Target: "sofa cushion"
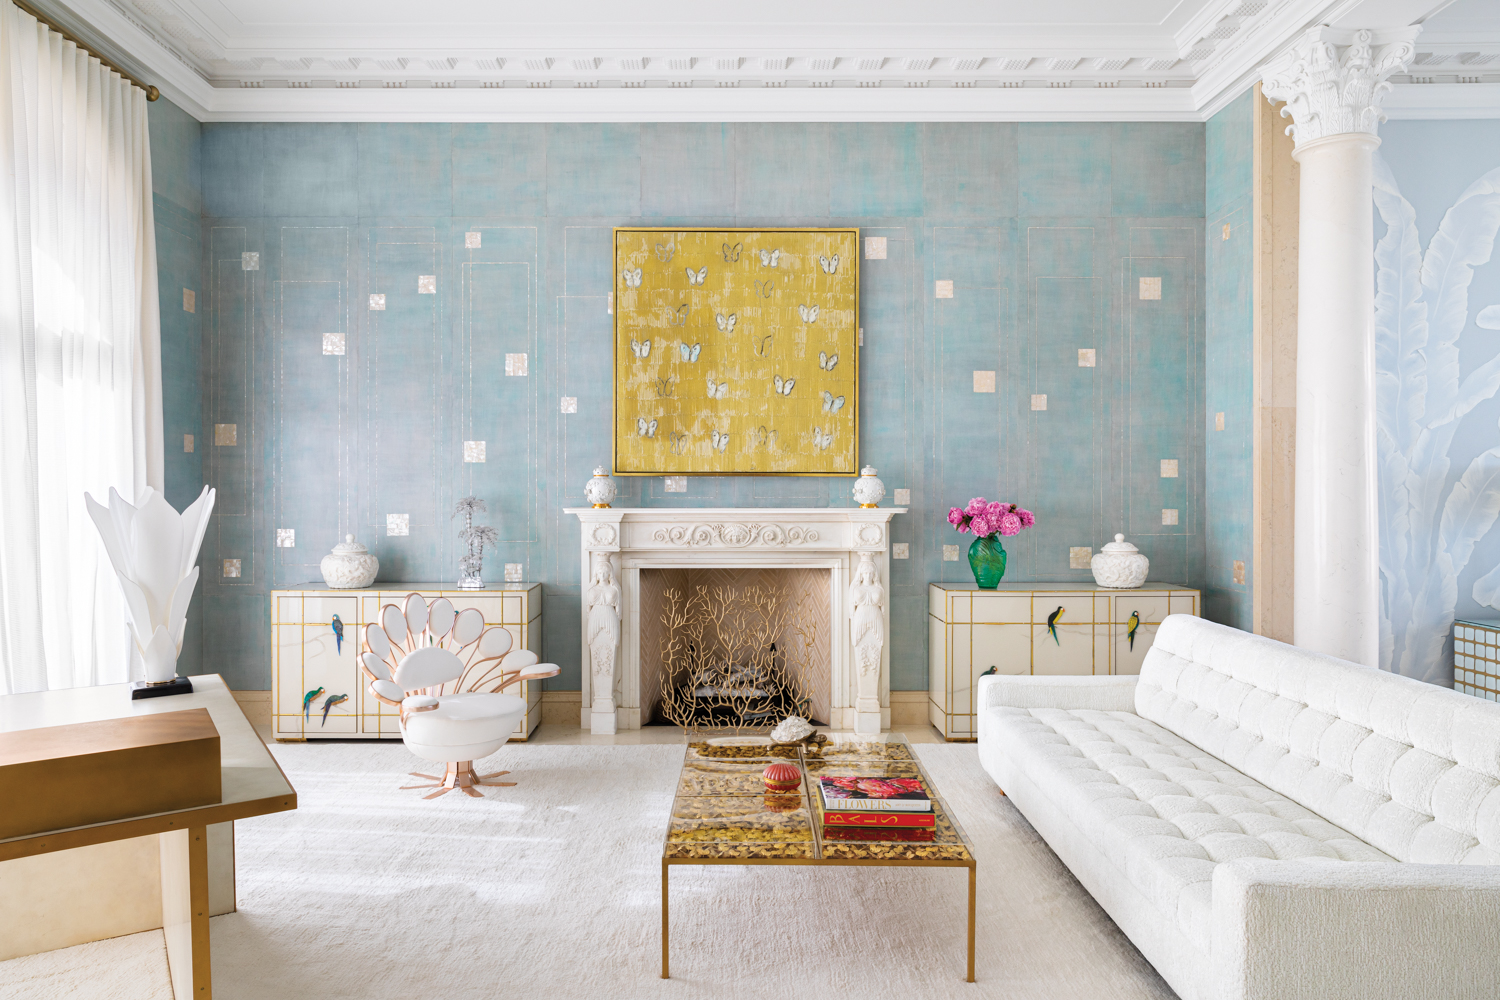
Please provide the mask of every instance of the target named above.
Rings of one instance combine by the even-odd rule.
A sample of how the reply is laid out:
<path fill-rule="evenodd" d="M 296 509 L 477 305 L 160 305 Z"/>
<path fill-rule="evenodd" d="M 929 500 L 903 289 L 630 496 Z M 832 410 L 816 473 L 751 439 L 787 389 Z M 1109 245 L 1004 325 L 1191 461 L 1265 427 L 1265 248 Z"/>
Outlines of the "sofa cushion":
<path fill-rule="evenodd" d="M 987 731 L 998 749 L 1035 782 L 1139 891 L 1197 947 L 1209 952 L 1212 875 L 1215 865 L 1237 858 L 1254 857 L 1277 859 L 1321 858 L 1342 861 L 1390 861 L 1387 855 L 1156 724 L 1129 712 L 995 707 Z"/>
<path fill-rule="evenodd" d="M 1437 864 L 1500 864 L 1500 706 L 1432 685 L 1333 658 L 1188 616 L 1171 616 L 1162 625 L 1144 661 L 1136 693 L 1136 712 L 1401 861 Z"/>

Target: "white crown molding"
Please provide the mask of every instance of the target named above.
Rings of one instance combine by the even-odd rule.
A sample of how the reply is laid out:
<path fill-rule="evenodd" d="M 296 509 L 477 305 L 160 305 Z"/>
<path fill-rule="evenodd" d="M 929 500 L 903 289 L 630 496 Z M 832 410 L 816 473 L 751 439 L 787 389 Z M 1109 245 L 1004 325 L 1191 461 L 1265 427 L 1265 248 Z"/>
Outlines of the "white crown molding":
<path fill-rule="evenodd" d="M 543 37 L 513 37 L 508 47 L 426 48 L 420 38 L 409 50 L 363 49 L 341 36 L 336 49 L 305 37 L 295 47 L 255 50 L 227 47 L 245 41 L 184 13 L 192 4 L 155 0 L 147 9 L 183 13 L 167 22 L 147 16 L 129 0 L 31 0 L 128 70 L 154 83 L 175 103 L 201 121 L 754 121 L 1205 120 L 1253 85 L 1263 65 L 1312 25 L 1359 17 L 1375 0 L 1213 0 L 1168 35 L 1145 39 L 1138 32 L 1098 38 L 1033 31 L 989 48 L 983 32 L 962 31 L 963 47 L 943 46 L 940 25 L 889 45 L 876 30 L 853 25 L 838 47 L 820 48 L 804 37 L 795 49 L 750 43 L 725 51 L 722 40 L 680 30 L 655 39 L 655 50 L 613 38 L 589 49 L 576 34 L 566 47 L 530 48 Z M 1500 82 L 1500 38 L 1420 44 L 1411 75 L 1393 77 L 1392 115 L 1417 118 L 1430 105 L 1434 116 L 1491 116 L 1493 82 Z M 1440 0 L 1378 0 L 1385 3 L 1436 5 Z M 1449 96 L 1449 84 L 1477 89 Z"/>
<path fill-rule="evenodd" d="M 1089 90 L 1053 88 L 948 88 L 940 89 L 809 88 L 525 89 L 424 90 L 296 89 L 275 92 L 275 104 L 268 107 L 263 90 L 220 90 L 210 120 L 223 121 L 570 122 L 937 121 L 1200 121 L 1187 88 Z"/>
<path fill-rule="evenodd" d="M 1493 82 L 1471 83 L 1396 84 L 1384 100 L 1384 112 L 1389 120 L 1436 120 L 1491 119 L 1500 118 L 1500 80 Z"/>

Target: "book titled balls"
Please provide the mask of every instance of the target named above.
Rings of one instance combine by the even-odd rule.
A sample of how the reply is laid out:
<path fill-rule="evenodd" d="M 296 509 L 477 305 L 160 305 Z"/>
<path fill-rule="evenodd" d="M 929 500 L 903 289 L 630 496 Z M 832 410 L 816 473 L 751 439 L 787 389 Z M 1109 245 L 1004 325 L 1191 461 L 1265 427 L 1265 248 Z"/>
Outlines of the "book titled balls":
<path fill-rule="evenodd" d="M 793 792 L 801 785 L 801 771 L 794 765 L 783 762 L 774 762 L 765 768 L 762 775 L 764 784 L 768 792 L 781 793 Z"/>

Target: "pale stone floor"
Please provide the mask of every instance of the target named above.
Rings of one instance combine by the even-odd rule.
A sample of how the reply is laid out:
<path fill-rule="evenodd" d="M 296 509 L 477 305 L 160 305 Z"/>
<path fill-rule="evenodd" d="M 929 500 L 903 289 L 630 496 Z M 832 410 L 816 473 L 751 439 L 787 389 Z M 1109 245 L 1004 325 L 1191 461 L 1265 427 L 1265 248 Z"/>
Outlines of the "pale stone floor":
<path fill-rule="evenodd" d="M 613 736 L 597 736 L 576 725 L 543 723 L 532 734 L 527 743 L 563 745 L 634 745 L 687 743 L 690 738 L 681 728 L 670 726 L 648 726 L 638 730 L 622 731 Z M 946 742 L 936 729 L 926 722 L 916 725 L 892 727 L 889 732 L 902 734 L 910 743 L 941 743 Z M 272 741 L 272 731 L 270 726 L 256 726 L 256 731 L 266 743 Z M 822 728 L 823 733 L 834 731 Z"/>

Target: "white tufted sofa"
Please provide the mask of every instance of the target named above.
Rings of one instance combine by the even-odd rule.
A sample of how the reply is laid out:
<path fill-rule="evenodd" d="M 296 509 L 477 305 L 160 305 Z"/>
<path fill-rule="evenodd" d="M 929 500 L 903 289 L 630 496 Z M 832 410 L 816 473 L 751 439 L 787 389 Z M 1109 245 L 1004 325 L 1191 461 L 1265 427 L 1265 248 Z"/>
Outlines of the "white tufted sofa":
<path fill-rule="evenodd" d="M 1184 1000 L 1500 998 L 1500 705 L 1329 657 L 1187 616 L 1171 616 L 1162 624 L 1139 677 L 985 677 L 979 690 L 979 754 L 986 769 L 1067 866 Z"/>

